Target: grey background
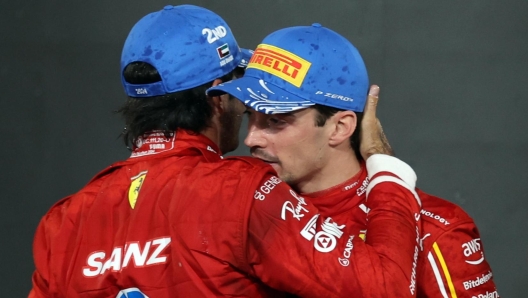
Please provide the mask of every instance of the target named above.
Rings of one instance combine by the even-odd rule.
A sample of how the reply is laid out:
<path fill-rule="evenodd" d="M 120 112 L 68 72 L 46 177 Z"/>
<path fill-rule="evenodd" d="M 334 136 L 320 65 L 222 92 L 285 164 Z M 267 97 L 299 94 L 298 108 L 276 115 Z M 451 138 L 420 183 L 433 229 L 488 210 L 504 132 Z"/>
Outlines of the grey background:
<path fill-rule="evenodd" d="M 459 204 L 473 217 L 478 225 L 499 291 L 503 297 L 526 297 L 528 293 L 528 221 L 527 214 L 528 120 L 527 84 L 528 80 L 528 0 L 497 1 L 489 0 L 441 1 L 324 1 L 304 0 L 275 1 L 239 0 L 235 1 L 187 1 L 214 10 L 227 20 L 242 47 L 254 48 L 264 36 L 279 28 L 318 22 L 344 35 L 359 48 L 367 64 L 371 81 L 381 86 L 379 114 L 387 134 L 398 156 L 412 165 L 418 175 L 418 187 Z M 33 266 L 31 251 L 32 238 L 39 219 L 55 201 L 79 189 L 96 173 L 110 163 L 127 157 L 128 153 L 118 136 L 122 128 L 121 119 L 111 113 L 124 102 L 125 97 L 120 84 L 119 61 L 122 44 L 133 24 L 146 13 L 163 8 L 167 1 L 9 1 L 3 0 L 0 5 L 0 55 L 1 137 L 1 180 L 2 206 L 0 210 L 1 241 L 0 250 L 1 263 L 0 278 L 2 297 L 25 297 L 30 289 Z M 247 154 L 247 149 L 240 148 L 237 154 Z"/>

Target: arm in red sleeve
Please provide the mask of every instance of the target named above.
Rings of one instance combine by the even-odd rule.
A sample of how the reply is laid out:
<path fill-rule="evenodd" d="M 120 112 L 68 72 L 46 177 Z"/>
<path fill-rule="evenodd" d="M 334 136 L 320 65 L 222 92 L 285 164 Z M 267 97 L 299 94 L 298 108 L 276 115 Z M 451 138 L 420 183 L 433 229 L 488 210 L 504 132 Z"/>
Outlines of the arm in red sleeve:
<path fill-rule="evenodd" d="M 248 260 L 253 274 L 271 287 L 304 297 L 415 297 L 415 292 L 413 288 L 418 249 L 419 231 L 417 220 L 420 209 L 420 203 L 414 191 L 415 175 L 409 166 L 395 158 L 387 156 L 374 155 L 366 161 L 371 183 L 368 190 L 368 203 L 371 209 L 368 216 L 367 235 L 365 243 L 359 236 L 348 233 L 346 225 L 335 222 L 330 218 L 322 218 L 315 207 L 308 201 L 296 194 L 286 185 L 271 174 L 266 175 L 255 191 L 255 198 L 249 221 Z"/>
<path fill-rule="evenodd" d="M 34 261 L 36 268 L 33 273 L 32 278 L 32 288 L 29 294 L 28 298 L 40 298 L 49 297 L 48 292 L 48 248 L 45 229 L 45 218 L 40 223 L 38 227 L 34 238 L 33 247 L 33 253 Z"/>
<path fill-rule="evenodd" d="M 38 298 L 51 297 L 51 289 L 54 285 L 52 279 L 53 275 L 51 266 L 58 266 L 58 264 L 50 264 L 51 248 L 51 240 L 59 230 L 62 223 L 63 209 L 68 206 L 70 197 L 66 197 L 55 204 L 40 221 L 35 234 L 33 242 L 33 257 L 35 265 L 35 269 L 32 276 L 32 288 L 29 294 L 28 298 Z"/>
<path fill-rule="evenodd" d="M 455 226 L 445 231 L 433 242 L 431 246 L 425 249 L 423 256 L 426 260 L 419 280 L 420 296 L 429 297 L 449 298 L 454 297 L 499 297 L 493 278 L 493 274 L 490 266 L 485 259 L 483 245 L 477 228 L 472 220 Z"/>

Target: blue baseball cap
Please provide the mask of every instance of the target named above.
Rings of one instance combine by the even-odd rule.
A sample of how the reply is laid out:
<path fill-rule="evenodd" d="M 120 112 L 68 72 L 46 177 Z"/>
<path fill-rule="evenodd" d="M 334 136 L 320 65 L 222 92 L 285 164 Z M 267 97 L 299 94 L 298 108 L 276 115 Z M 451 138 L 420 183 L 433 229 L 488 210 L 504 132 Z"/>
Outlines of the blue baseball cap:
<path fill-rule="evenodd" d="M 148 14 L 136 23 L 131 30 L 124 44 L 121 59 L 121 74 L 127 65 L 133 62 L 145 62 L 155 67 L 161 77 L 161 81 L 149 84 L 131 84 L 122 79 L 126 94 L 132 97 L 151 97 L 193 88 L 212 81 L 229 73 L 241 63 L 240 49 L 227 23 L 215 13 L 207 9 L 192 5 L 182 5 L 176 6 L 168 5 L 159 11 Z"/>
<path fill-rule="evenodd" d="M 285 28 L 274 32 L 267 36 L 256 49 L 246 69 L 245 75 L 241 78 L 221 84 L 207 90 L 208 95 L 216 95 L 226 93 L 238 98 L 247 105 L 259 112 L 270 114 L 287 113 L 319 104 L 336 108 L 358 112 L 363 112 L 366 102 L 369 84 L 367 71 L 363 60 L 358 50 L 347 40 L 335 32 L 316 23 L 311 26 L 301 26 Z"/>
<path fill-rule="evenodd" d="M 254 51 L 249 49 L 241 48 L 241 57 L 242 57 L 238 66 L 239 67 L 241 67 L 246 68 L 254 52 Z"/>

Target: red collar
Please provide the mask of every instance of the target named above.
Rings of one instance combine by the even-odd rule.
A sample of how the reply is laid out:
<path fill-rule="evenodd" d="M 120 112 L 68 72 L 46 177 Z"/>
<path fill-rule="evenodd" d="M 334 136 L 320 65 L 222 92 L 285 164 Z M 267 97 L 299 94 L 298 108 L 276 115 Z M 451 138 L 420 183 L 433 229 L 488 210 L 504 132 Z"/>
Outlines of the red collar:
<path fill-rule="evenodd" d="M 125 165 L 145 160 L 159 158 L 165 158 L 171 156 L 203 156 L 207 162 L 214 162 L 222 159 L 221 153 L 217 145 L 204 135 L 185 130 L 178 130 L 167 138 L 160 131 L 156 131 L 143 135 L 140 142 L 136 142 L 137 146 L 133 151 L 131 156 L 127 160 L 116 162 L 100 172 L 92 178 L 92 181 L 112 171 Z"/>
<path fill-rule="evenodd" d="M 221 158 L 221 153 L 218 146 L 208 138 L 201 134 L 192 132 L 187 130 L 180 129 L 175 132 L 169 134 L 167 138 L 164 133 L 160 131 L 155 131 L 145 134 L 137 139 L 135 143 L 134 149 L 129 159 L 166 157 L 168 155 L 196 155 L 189 152 L 190 151 L 197 151 L 204 155 L 208 161 L 213 161 Z"/>
<path fill-rule="evenodd" d="M 346 181 L 340 184 L 325 190 L 320 191 L 313 193 L 302 193 L 301 195 L 311 201 L 319 210 L 324 216 L 335 216 L 336 214 L 340 214 L 349 210 L 365 202 L 366 197 L 365 193 L 369 182 L 365 164 L 362 162 L 360 171 L 355 175 Z"/>

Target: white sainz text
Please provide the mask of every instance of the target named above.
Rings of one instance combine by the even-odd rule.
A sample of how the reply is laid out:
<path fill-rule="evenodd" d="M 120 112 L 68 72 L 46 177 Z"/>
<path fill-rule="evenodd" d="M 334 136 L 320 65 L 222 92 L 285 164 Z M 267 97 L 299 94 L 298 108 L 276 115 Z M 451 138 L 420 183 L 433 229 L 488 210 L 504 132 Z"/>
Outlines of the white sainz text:
<path fill-rule="evenodd" d="M 124 248 L 120 246 L 113 248 L 110 257 L 107 258 L 107 253 L 103 251 L 95 251 L 88 255 L 86 264 L 83 268 L 83 275 L 87 277 L 93 277 L 104 274 L 107 271 L 117 272 L 128 266 L 132 261 L 135 268 L 166 263 L 167 261 L 167 256 L 162 254 L 169 245 L 171 241 L 170 236 L 149 241 L 142 245 L 138 242 L 130 242 L 125 244 Z"/>

